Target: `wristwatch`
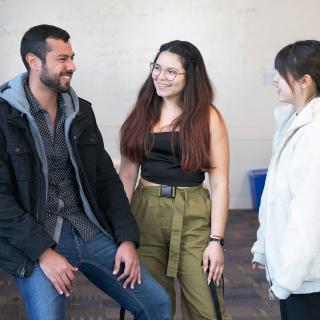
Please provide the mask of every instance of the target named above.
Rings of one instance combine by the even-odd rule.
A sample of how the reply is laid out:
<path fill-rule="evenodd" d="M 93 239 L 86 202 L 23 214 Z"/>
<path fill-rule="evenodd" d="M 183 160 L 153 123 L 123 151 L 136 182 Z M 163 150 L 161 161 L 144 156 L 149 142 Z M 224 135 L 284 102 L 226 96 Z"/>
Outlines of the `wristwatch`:
<path fill-rule="evenodd" d="M 225 242 L 224 239 L 225 238 L 210 237 L 208 239 L 208 243 L 213 242 L 211 241 L 217 242 L 223 247 Z"/>

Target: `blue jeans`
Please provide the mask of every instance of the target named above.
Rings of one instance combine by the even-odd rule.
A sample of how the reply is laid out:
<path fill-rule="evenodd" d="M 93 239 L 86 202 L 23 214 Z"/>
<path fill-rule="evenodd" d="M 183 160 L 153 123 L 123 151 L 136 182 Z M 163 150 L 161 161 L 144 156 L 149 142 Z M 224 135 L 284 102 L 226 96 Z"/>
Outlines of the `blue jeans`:
<path fill-rule="evenodd" d="M 100 289 L 110 296 L 122 306 L 133 314 L 135 319 L 144 320 L 167 320 L 171 319 L 171 309 L 169 297 L 163 288 L 156 282 L 141 264 L 142 280 L 142 285 L 136 284 L 134 289 L 126 288 L 122 288 L 123 281 L 118 282 L 116 276 L 112 275 L 117 247 L 113 240 L 101 232 L 91 240 L 84 242 L 79 234 L 73 226 L 68 221 L 64 220 L 59 242 L 55 250 L 66 258 L 73 266 L 78 267 L 81 272 L 94 284 Z M 61 320 L 65 318 L 65 297 L 59 294 L 45 275 L 37 263 L 31 276 L 26 278 L 15 277 L 17 285 L 23 297 L 29 320 Z"/>

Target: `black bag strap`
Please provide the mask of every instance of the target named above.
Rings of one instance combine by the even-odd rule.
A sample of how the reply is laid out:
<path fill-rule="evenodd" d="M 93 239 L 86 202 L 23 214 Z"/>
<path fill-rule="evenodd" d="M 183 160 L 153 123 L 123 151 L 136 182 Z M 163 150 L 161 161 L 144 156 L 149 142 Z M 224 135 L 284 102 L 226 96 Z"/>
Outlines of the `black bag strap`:
<path fill-rule="evenodd" d="M 121 307 L 120 310 L 120 315 L 119 320 L 124 320 L 125 318 L 125 308 Z"/>
<path fill-rule="evenodd" d="M 219 300 L 217 292 L 217 288 L 213 282 L 212 280 L 209 286 L 213 300 L 216 314 L 217 320 L 222 320 L 222 316 L 220 306 Z M 224 280 L 222 275 L 222 282 L 223 294 L 224 292 Z"/>

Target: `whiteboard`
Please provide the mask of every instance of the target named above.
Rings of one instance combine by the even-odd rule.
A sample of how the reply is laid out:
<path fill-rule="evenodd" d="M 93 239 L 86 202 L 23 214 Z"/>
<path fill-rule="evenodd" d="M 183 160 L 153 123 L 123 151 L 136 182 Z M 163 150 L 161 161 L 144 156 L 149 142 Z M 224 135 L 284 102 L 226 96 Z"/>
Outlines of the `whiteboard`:
<path fill-rule="evenodd" d="M 273 107 L 277 105 L 277 100 L 272 86 L 267 83 L 264 72 L 272 67 L 275 54 L 284 45 L 297 40 L 309 38 L 317 39 L 319 35 L 318 17 L 320 10 L 320 0 L 306 0 L 302 2 L 295 0 L 271 1 L 253 0 L 164 0 L 160 1 L 150 0 L 70 0 L 66 1 L 28 0 L 0 0 L 0 84 L 24 71 L 19 52 L 20 40 L 25 31 L 32 26 L 43 23 L 56 25 L 67 30 L 71 36 L 71 42 L 76 55 L 75 60 L 77 69 L 71 84 L 80 96 L 92 102 L 105 142 L 106 148 L 114 159 L 119 159 L 117 140 L 119 128 L 124 119 L 129 108 L 134 104 L 138 90 L 148 74 L 150 62 L 154 57 L 162 43 L 177 39 L 190 41 L 196 45 L 202 53 L 211 79 L 216 89 L 216 104 L 225 118 L 230 135 L 231 153 L 231 207 L 240 208 L 252 207 L 247 174 L 249 170 L 267 166 L 270 158 L 273 126 Z"/>

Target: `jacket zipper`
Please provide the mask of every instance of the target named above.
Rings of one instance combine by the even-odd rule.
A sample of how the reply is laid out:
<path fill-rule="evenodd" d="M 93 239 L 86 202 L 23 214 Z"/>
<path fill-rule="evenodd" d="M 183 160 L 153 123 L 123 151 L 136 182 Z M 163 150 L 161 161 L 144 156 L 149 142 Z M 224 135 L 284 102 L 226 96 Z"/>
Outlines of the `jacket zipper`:
<path fill-rule="evenodd" d="M 80 182 L 82 184 L 82 188 L 83 187 L 89 202 L 90 206 L 96 207 L 95 206 L 95 200 L 90 189 L 91 188 L 86 187 L 90 185 L 86 177 L 82 168 L 82 163 L 81 163 L 77 148 L 77 139 L 80 137 L 73 136 L 73 148 L 75 156 L 76 157 L 78 158 L 77 164 L 78 166 Z"/>
<path fill-rule="evenodd" d="M 71 146 L 73 149 L 75 158 L 79 159 L 76 161 L 78 168 L 79 178 L 79 182 L 82 186 L 84 194 L 84 195 L 87 199 L 89 206 L 91 207 L 92 213 L 96 222 L 92 221 L 92 219 L 86 213 L 86 215 L 91 222 L 106 235 L 112 239 L 114 238 L 101 226 L 101 225 L 99 221 L 96 217 L 94 213 L 99 211 L 94 197 L 91 190 L 90 189 L 90 185 L 84 173 L 78 152 L 77 145 L 79 136 L 73 135 L 71 141 Z"/>

